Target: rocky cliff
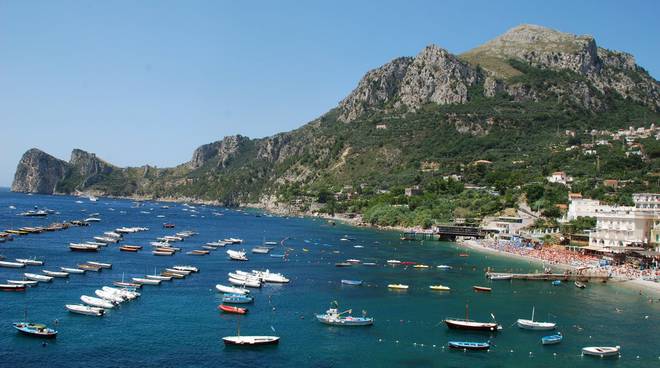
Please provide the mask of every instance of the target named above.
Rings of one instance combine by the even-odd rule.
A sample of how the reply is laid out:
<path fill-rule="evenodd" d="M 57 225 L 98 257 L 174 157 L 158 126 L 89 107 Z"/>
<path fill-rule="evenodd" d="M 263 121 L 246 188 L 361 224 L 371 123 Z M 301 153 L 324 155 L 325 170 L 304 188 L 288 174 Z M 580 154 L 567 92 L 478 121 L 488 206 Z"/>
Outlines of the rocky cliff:
<path fill-rule="evenodd" d="M 25 152 L 18 164 L 12 185 L 11 190 L 17 192 L 22 192 L 46 194 L 52 194 L 55 190 L 57 184 L 64 176 L 68 167 L 68 163 L 58 159 L 38 149 L 34 148 Z"/>

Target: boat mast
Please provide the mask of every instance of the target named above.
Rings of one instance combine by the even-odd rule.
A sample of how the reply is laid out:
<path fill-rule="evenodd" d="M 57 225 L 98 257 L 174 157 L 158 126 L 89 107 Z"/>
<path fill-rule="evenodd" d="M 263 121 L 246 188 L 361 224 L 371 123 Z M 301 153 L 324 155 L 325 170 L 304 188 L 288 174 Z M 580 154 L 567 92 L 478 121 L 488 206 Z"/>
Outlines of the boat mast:
<path fill-rule="evenodd" d="M 469 320 L 469 306 L 470 305 L 466 304 L 466 320 Z"/>
<path fill-rule="evenodd" d="M 535 307 L 534 305 L 533 308 L 531 321 L 533 322 L 534 321 Z"/>

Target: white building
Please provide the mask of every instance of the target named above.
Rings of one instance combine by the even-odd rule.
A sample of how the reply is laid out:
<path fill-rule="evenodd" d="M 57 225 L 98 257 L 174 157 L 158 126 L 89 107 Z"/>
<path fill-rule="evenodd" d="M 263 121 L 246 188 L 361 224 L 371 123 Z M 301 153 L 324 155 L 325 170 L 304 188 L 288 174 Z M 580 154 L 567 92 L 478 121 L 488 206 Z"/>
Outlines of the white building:
<path fill-rule="evenodd" d="M 574 220 L 580 217 L 596 217 L 596 212 L 601 206 L 600 201 L 591 199 L 578 198 L 580 199 L 573 199 L 570 201 L 566 217 L 568 221 Z"/>
<path fill-rule="evenodd" d="M 547 180 L 552 183 L 559 183 L 565 185 L 566 185 L 572 182 L 573 178 L 569 176 L 564 172 L 563 171 L 559 171 L 557 172 L 553 172 L 551 176 L 547 177 Z"/>
<path fill-rule="evenodd" d="M 589 245 L 595 247 L 617 251 L 617 247 L 638 246 L 647 246 L 653 243 L 652 234 L 652 230 L 660 218 L 660 194 L 642 193 L 633 194 L 633 200 L 636 206 L 610 206 L 602 205 L 597 207 L 595 213 L 597 220 L 596 228 L 590 233 L 589 240 Z"/>

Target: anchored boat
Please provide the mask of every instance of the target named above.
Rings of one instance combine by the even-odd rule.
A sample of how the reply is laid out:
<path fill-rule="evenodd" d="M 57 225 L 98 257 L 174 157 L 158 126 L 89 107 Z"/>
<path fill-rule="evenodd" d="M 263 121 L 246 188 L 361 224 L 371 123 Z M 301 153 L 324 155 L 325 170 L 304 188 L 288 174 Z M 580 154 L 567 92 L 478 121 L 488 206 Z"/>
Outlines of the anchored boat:
<path fill-rule="evenodd" d="M 475 342 L 455 341 L 448 341 L 448 347 L 452 349 L 465 350 L 489 350 L 491 345 L 490 342 Z"/>
<path fill-rule="evenodd" d="M 582 348 L 582 355 L 588 355 L 593 356 L 606 357 L 619 356 L 620 352 L 620 346 L 613 347 L 586 347 Z"/>
<path fill-rule="evenodd" d="M 331 303 L 330 308 L 323 314 L 317 314 L 316 317 L 319 322 L 330 325 L 339 326 L 368 326 L 373 324 L 374 320 L 372 317 L 356 317 L 350 316 L 352 309 L 341 312 L 338 311 L 338 303 L 335 301 Z"/>
<path fill-rule="evenodd" d="M 552 330 L 556 328 L 556 323 L 548 322 L 540 322 L 534 321 L 535 307 L 533 307 L 531 320 L 523 319 L 518 319 L 516 322 L 519 328 L 531 330 Z"/>
<path fill-rule="evenodd" d="M 466 315 L 465 319 L 455 318 L 446 318 L 444 321 L 450 329 L 457 329 L 477 331 L 482 331 L 495 332 L 502 329 L 502 326 L 495 321 L 495 317 L 491 314 L 492 319 L 493 317 L 493 322 L 480 322 L 469 319 L 469 307 L 470 306 L 466 305 Z"/>
<path fill-rule="evenodd" d="M 245 314 L 249 311 L 248 310 L 247 308 L 243 308 L 221 304 L 221 305 L 218 306 L 218 309 L 222 311 L 227 313 L 240 314 Z"/>
<path fill-rule="evenodd" d="M 559 344 L 563 339 L 563 335 L 560 333 L 558 333 L 554 335 L 545 336 L 541 338 L 541 343 L 544 345 L 548 345 Z"/>
<path fill-rule="evenodd" d="M 105 309 L 96 307 L 92 307 L 78 304 L 65 304 L 66 309 L 73 313 L 94 316 L 103 316 L 105 312 Z"/>

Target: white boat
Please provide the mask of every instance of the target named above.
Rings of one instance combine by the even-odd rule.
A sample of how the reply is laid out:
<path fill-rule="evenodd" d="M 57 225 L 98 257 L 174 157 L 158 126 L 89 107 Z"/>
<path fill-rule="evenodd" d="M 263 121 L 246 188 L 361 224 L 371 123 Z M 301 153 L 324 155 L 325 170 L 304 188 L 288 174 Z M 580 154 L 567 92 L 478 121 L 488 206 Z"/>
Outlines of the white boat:
<path fill-rule="evenodd" d="M 214 242 L 209 242 L 205 245 L 218 247 L 222 247 L 226 246 L 227 243 L 225 242 L 218 241 Z"/>
<path fill-rule="evenodd" d="M 251 293 L 248 289 L 222 285 L 217 283 L 216 288 L 219 292 L 225 293 L 229 293 L 245 295 Z"/>
<path fill-rule="evenodd" d="M 250 273 L 249 273 L 242 271 L 238 271 L 238 270 L 234 273 L 228 273 L 228 277 L 233 278 L 238 280 L 242 280 L 261 281 L 258 277 Z"/>
<path fill-rule="evenodd" d="M 77 268 L 61 267 L 59 269 L 65 272 L 79 274 L 83 274 L 87 271 L 82 269 Z"/>
<path fill-rule="evenodd" d="M 95 245 L 87 244 L 82 244 L 70 243 L 69 247 L 71 251 L 92 252 L 96 252 L 99 250 L 99 246 Z"/>
<path fill-rule="evenodd" d="M 280 338 L 276 336 L 227 336 L 222 338 L 225 344 L 232 345 L 258 345 L 277 344 Z"/>
<path fill-rule="evenodd" d="M 29 287 L 34 286 L 38 284 L 38 281 L 28 280 L 7 280 L 7 283 L 10 284 L 16 285 L 27 286 Z"/>
<path fill-rule="evenodd" d="M 165 242 L 158 241 L 154 242 L 150 242 L 150 245 L 157 247 L 168 247 L 170 246 L 169 242 Z"/>
<path fill-rule="evenodd" d="M 260 281 L 256 280 L 244 280 L 232 278 L 227 279 L 231 284 L 239 286 L 256 288 L 260 288 L 262 286 Z"/>
<path fill-rule="evenodd" d="M 291 281 L 290 280 L 280 273 L 274 273 L 270 272 L 268 269 L 264 271 L 252 270 L 252 273 L 264 282 L 279 283 L 288 283 Z"/>
<path fill-rule="evenodd" d="M 387 260 L 387 263 L 390 264 L 399 264 L 402 262 L 398 260 Z"/>
<path fill-rule="evenodd" d="M 100 267 L 101 268 L 107 269 L 111 269 L 112 268 L 112 264 L 108 263 L 97 262 L 93 261 L 88 261 L 87 264 Z"/>
<path fill-rule="evenodd" d="M 95 307 L 110 309 L 114 308 L 115 306 L 114 304 L 107 300 L 102 299 L 85 295 L 82 295 L 80 298 L 81 301 L 86 304 L 90 306 Z"/>
<path fill-rule="evenodd" d="M 531 330 L 554 330 L 556 327 L 556 323 L 548 322 L 540 322 L 534 321 L 535 308 L 533 307 L 531 320 L 523 319 L 518 319 L 516 322 L 519 328 Z"/>
<path fill-rule="evenodd" d="M 107 245 L 107 243 L 97 242 L 90 241 L 86 241 L 86 242 L 82 244 L 87 245 L 93 245 L 101 247 L 106 247 Z"/>
<path fill-rule="evenodd" d="M 182 271 L 199 272 L 199 270 L 197 267 L 186 265 L 177 265 L 172 267 L 173 269 Z"/>
<path fill-rule="evenodd" d="M 586 347 L 582 348 L 582 355 L 587 355 L 603 357 L 615 356 L 619 356 L 620 352 L 620 346 L 613 347 Z"/>
<path fill-rule="evenodd" d="M 238 238 L 226 238 L 222 240 L 222 241 L 229 244 L 239 244 L 243 242 L 243 240 Z"/>
<path fill-rule="evenodd" d="M 42 274 L 43 273 L 46 275 L 58 278 L 65 278 L 69 276 L 69 273 L 67 272 L 62 271 L 58 271 L 42 270 Z"/>
<path fill-rule="evenodd" d="M 42 282 L 51 282 L 53 278 L 54 277 L 37 274 L 31 273 L 24 273 L 24 277 L 30 280 Z"/>
<path fill-rule="evenodd" d="M 104 291 L 104 290 L 97 289 L 96 291 L 95 289 L 95 295 L 105 300 L 118 304 L 123 302 L 127 299 L 120 295 Z"/>
<path fill-rule="evenodd" d="M 94 217 L 90 217 L 83 220 L 86 222 L 99 222 L 102 220 L 99 218 Z"/>
<path fill-rule="evenodd" d="M 179 269 L 175 268 L 167 268 L 163 271 L 168 272 L 178 274 L 186 276 L 193 272 L 192 271 Z"/>
<path fill-rule="evenodd" d="M 136 277 L 132 278 L 133 282 L 144 285 L 158 285 L 162 282 L 160 280 L 156 280 L 145 278 L 139 278 Z"/>
<path fill-rule="evenodd" d="M 514 275 L 508 274 L 491 274 L 490 276 L 489 274 L 489 279 L 494 281 L 501 280 L 511 280 L 513 276 Z"/>
<path fill-rule="evenodd" d="M 111 238 L 115 238 L 119 239 L 123 237 L 123 235 L 119 233 L 112 231 L 108 231 L 110 232 L 104 232 L 104 234 L 103 235 Z"/>
<path fill-rule="evenodd" d="M 438 265 L 437 268 L 440 269 L 452 269 L 452 266 L 446 265 Z"/>
<path fill-rule="evenodd" d="M 132 291 L 124 289 L 105 286 L 104 287 L 103 285 L 102 290 L 108 293 L 114 294 L 128 300 L 132 300 L 135 299 L 141 295 L 141 294 L 135 291 Z"/>
<path fill-rule="evenodd" d="M 16 262 L 22 263 L 26 265 L 41 266 L 45 263 L 44 262 L 39 260 L 33 259 L 16 259 Z"/>
<path fill-rule="evenodd" d="M 271 250 L 271 248 L 263 246 L 259 246 L 251 249 L 252 253 L 259 254 L 268 254 Z"/>
<path fill-rule="evenodd" d="M 410 287 L 408 285 L 400 284 L 388 284 L 388 288 L 398 290 L 406 290 Z"/>
<path fill-rule="evenodd" d="M 119 242 L 120 239 L 106 236 L 96 236 L 92 239 L 94 239 L 100 242 L 107 243 L 115 243 Z"/>
<path fill-rule="evenodd" d="M 151 275 L 146 275 L 146 278 L 154 280 L 166 281 L 170 281 L 172 280 L 172 276 Z"/>
<path fill-rule="evenodd" d="M 249 259 L 246 257 L 246 253 L 243 251 L 241 251 L 227 250 L 227 254 L 228 254 L 230 259 L 235 260 L 242 261 L 246 261 Z"/>
<path fill-rule="evenodd" d="M 103 316 L 105 312 L 105 309 L 96 307 L 92 307 L 78 304 L 65 304 L 66 309 L 73 313 L 95 316 Z"/>
<path fill-rule="evenodd" d="M 25 264 L 20 262 L 1 261 L 0 262 L 0 267 L 11 268 L 21 268 L 25 267 Z"/>

